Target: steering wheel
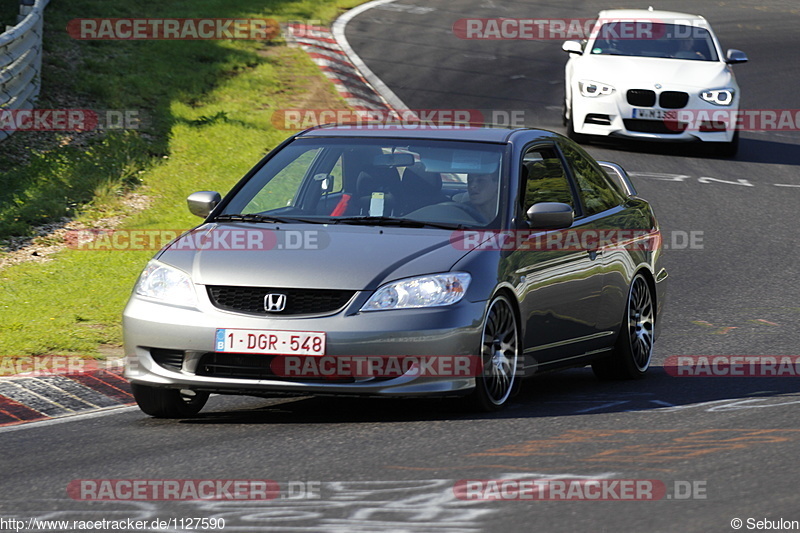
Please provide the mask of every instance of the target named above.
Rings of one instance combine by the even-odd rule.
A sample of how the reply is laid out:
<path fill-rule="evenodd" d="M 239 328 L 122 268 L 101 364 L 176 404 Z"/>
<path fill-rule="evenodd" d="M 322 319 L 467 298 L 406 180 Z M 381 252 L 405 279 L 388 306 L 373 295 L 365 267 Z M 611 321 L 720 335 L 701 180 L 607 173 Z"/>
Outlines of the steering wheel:
<path fill-rule="evenodd" d="M 484 224 L 488 223 L 484 216 L 472 205 L 468 203 L 464 203 L 460 202 L 450 201 L 438 205 L 453 206 L 457 207 L 463 211 L 473 219 L 477 222 Z"/>

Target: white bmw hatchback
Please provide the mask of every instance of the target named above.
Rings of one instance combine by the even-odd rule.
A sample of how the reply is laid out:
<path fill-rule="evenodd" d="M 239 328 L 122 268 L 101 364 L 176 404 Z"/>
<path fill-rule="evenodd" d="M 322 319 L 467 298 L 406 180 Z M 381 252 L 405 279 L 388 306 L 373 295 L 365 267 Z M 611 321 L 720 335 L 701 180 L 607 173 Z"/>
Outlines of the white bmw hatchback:
<path fill-rule="evenodd" d="M 743 51 L 729 49 L 724 57 L 719 42 L 704 17 L 675 12 L 644 10 L 608 10 L 600 12 L 589 38 L 583 41 L 567 41 L 561 48 L 570 54 L 566 67 L 566 89 L 563 117 L 569 136 L 578 141 L 587 141 L 589 136 L 608 136 L 648 140 L 680 142 L 699 141 L 714 143 L 713 150 L 721 155 L 734 156 L 738 147 L 737 116 L 740 94 L 731 65 L 748 61 Z"/>

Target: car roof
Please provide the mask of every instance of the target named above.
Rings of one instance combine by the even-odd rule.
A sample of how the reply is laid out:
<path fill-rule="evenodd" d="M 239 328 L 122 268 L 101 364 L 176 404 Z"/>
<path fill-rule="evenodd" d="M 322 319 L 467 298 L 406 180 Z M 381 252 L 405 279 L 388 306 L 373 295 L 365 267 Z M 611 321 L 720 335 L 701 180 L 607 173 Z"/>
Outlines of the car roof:
<path fill-rule="evenodd" d="M 515 132 L 524 132 L 539 133 L 542 138 L 553 137 L 553 133 L 548 131 L 528 128 L 439 126 L 414 127 L 413 124 L 397 125 L 382 125 L 327 125 L 315 127 L 304 131 L 298 134 L 296 138 L 327 137 L 353 137 L 421 139 L 504 143 L 508 143 Z"/>
<path fill-rule="evenodd" d="M 656 22 L 682 23 L 688 25 L 693 25 L 697 23 L 707 24 L 706 18 L 699 15 L 678 12 L 658 10 L 638 9 L 619 9 L 615 10 L 606 10 L 599 12 L 598 19 L 644 19 Z"/>

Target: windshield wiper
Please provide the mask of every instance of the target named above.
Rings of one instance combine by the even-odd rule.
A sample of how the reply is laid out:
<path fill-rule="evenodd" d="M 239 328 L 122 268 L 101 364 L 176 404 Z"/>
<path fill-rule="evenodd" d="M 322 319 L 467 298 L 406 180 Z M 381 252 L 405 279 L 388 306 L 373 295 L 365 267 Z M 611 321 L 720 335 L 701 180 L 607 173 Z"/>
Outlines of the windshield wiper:
<path fill-rule="evenodd" d="M 359 217 L 353 217 L 333 218 L 329 220 L 329 223 L 339 223 L 356 225 L 385 226 L 411 227 L 416 228 L 430 227 L 442 229 L 462 229 L 466 227 L 464 224 L 445 223 L 422 221 L 409 219 L 380 216 L 361 216 Z"/>
<path fill-rule="evenodd" d="M 378 226 L 391 226 L 421 228 L 426 227 L 431 227 L 443 229 L 463 229 L 467 226 L 463 224 L 431 222 L 408 219 L 379 216 L 337 217 L 313 219 L 285 216 L 279 216 L 253 213 L 251 214 L 222 214 L 215 217 L 213 221 L 228 221 L 258 223 L 298 223 L 321 224 L 344 224 Z"/>
<path fill-rule="evenodd" d="M 319 220 L 302 218 L 287 216 L 278 216 L 253 213 L 254 214 L 222 214 L 214 217 L 214 221 L 232 221 L 258 223 L 302 223 L 317 224 L 326 223 L 326 220 Z"/>

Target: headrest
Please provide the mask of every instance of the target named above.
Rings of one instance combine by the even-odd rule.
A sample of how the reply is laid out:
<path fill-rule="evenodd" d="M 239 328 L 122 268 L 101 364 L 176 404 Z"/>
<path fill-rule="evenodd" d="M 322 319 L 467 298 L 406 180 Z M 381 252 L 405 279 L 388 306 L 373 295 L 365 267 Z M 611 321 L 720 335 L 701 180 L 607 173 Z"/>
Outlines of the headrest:
<path fill-rule="evenodd" d="M 417 194 L 434 195 L 440 193 L 443 187 L 441 173 L 427 172 L 422 165 L 414 165 L 416 166 L 406 168 L 403 175 L 402 183 L 405 188 L 414 190 Z"/>

